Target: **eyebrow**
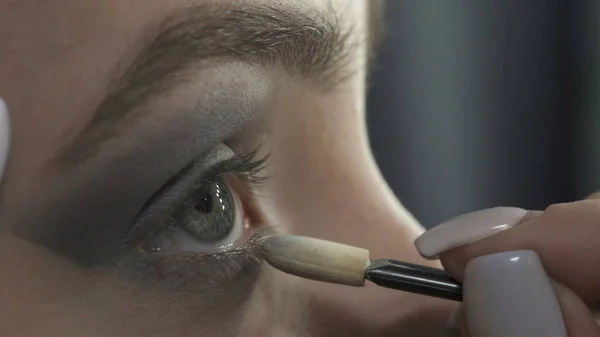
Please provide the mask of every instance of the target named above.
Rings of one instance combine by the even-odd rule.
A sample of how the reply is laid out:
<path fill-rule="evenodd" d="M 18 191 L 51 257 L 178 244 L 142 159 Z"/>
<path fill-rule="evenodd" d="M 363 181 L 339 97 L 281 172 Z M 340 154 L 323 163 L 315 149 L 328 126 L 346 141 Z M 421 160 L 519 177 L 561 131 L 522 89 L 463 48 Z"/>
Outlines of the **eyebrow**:
<path fill-rule="evenodd" d="M 277 8 L 265 5 L 213 5 L 191 7 L 171 15 L 160 24 L 153 35 L 125 70 L 111 82 L 106 96 L 96 109 L 93 116 L 77 135 L 70 145 L 59 152 L 59 161 L 65 163 L 77 163 L 96 153 L 103 142 L 117 135 L 118 125 L 134 110 L 156 96 L 166 93 L 177 85 L 193 79 L 193 70 L 205 59 L 240 60 L 269 69 L 282 70 L 292 76 L 314 82 L 317 88 L 328 90 L 354 72 L 350 63 L 350 56 L 357 44 L 363 43 L 369 34 L 364 37 L 349 30 L 342 30 L 341 19 L 333 9 L 306 12 L 297 10 Z"/>

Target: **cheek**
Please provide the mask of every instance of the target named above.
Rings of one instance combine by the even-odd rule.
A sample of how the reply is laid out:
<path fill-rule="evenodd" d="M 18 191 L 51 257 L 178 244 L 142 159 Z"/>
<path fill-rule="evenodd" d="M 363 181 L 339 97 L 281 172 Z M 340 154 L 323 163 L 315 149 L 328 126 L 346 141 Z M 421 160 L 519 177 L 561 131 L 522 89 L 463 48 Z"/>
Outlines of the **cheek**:
<path fill-rule="evenodd" d="M 206 294 L 190 292 L 172 292 L 152 287 L 142 287 L 138 284 L 112 280 L 105 284 L 101 290 L 86 294 L 82 297 L 88 300 L 93 306 L 84 318 L 90 322 L 98 325 L 96 331 L 106 331 L 104 335 L 133 336 L 178 336 L 182 337 L 205 336 L 237 336 L 237 332 L 241 324 L 244 310 L 246 306 L 238 301 L 206 304 L 205 300 Z M 244 294 L 240 297 L 247 299 L 248 294 Z"/>
<path fill-rule="evenodd" d="M 0 306 L 0 325 L 4 331 L 20 336 L 44 336 L 49 335 L 98 337 L 103 336 L 176 336 L 180 337 L 211 336 L 236 336 L 248 304 L 251 288 L 228 289 L 228 300 L 221 300 L 216 303 L 207 303 L 208 294 L 192 289 L 171 289 L 151 279 L 144 283 L 133 281 L 128 277 L 102 271 L 83 270 L 35 245 L 5 235 L 0 237 L 0 254 L 7 263 L 0 263 L 3 271 L 0 275 L 0 295 L 3 303 L 10 303 L 10 306 Z"/>
<path fill-rule="evenodd" d="M 309 303 L 314 300 L 314 295 L 306 286 L 306 281 L 302 279 L 282 273 L 266 265 L 264 265 L 261 277 L 251 296 L 242 325 L 245 336 L 308 336 L 309 334 L 305 331 L 307 327 L 306 321 L 310 320 Z"/>

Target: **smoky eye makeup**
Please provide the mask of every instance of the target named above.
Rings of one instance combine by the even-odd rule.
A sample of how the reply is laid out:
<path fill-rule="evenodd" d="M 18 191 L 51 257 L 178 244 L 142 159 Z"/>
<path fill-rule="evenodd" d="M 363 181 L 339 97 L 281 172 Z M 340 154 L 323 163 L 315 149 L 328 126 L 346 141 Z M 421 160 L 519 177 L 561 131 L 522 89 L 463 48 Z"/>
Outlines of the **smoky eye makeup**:
<path fill-rule="evenodd" d="M 135 220 L 122 245 L 129 251 L 118 263 L 118 270 L 141 280 L 152 280 L 173 288 L 197 288 L 201 284 L 203 288 L 226 288 L 232 284 L 248 286 L 260 273 L 260 259 L 255 248 L 258 239 L 270 232 L 269 228 L 259 226 L 260 221 L 252 207 L 252 191 L 267 178 L 261 176 L 267 157 L 257 158 L 257 150 L 236 153 L 224 144 L 218 144 L 207 156 L 188 165 L 152 196 Z"/>

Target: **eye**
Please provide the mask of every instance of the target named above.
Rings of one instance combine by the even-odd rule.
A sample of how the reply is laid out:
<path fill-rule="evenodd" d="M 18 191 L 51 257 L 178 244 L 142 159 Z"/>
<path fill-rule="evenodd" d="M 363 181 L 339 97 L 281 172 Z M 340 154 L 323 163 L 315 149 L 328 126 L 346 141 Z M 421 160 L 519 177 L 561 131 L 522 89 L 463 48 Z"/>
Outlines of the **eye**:
<path fill-rule="evenodd" d="M 218 155 L 210 156 L 208 161 L 210 166 L 203 175 L 199 183 L 190 183 L 190 179 L 182 178 L 175 185 L 189 185 L 184 187 L 177 186 L 171 189 L 178 192 L 169 192 L 180 196 L 174 198 L 162 198 L 169 200 L 167 210 L 159 212 L 161 219 L 143 243 L 141 248 L 148 252 L 193 252 L 210 253 L 229 250 L 249 239 L 252 233 L 251 220 L 245 211 L 244 203 L 248 198 L 248 191 L 253 188 L 254 176 L 260 168 L 262 161 L 255 162 L 252 155 L 236 156 L 230 148 L 220 145 Z"/>
<path fill-rule="evenodd" d="M 207 184 L 194 191 L 190 197 L 170 215 L 165 232 L 154 240 L 150 249 L 155 252 L 162 251 L 171 251 L 212 252 L 222 250 L 227 250 L 244 238 L 244 232 L 249 229 L 248 221 L 245 217 L 240 199 L 225 181 L 215 181 Z"/>

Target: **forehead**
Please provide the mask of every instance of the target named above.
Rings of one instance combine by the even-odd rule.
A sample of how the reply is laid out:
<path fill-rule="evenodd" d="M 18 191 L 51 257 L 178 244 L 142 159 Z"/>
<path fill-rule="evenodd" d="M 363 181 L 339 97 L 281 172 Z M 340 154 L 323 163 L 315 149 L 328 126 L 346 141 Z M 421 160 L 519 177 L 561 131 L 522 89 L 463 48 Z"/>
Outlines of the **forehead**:
<path fill-rule="evenodd" d="M 132 0 L 64 0 L 42 1 L 0 0 L 0 94 L 7 102 L 11 111 L 11 121 L 13 132 L 11 156 L 8 166 L 18 167 L 19 172 L 7 181 L 8 185 L 20 186 L 36 176 L 40 176 L 40 168 L 52 159 L 62 146 L 72 140 L 92 117 L 96 108 L 106 96 L 111 80 L 119 75 L 144 47 L 157 27 L 173 13 L 185 11 L 189 7 L 204 6 L 208 8 L 225 5 L 233 7 L 248 4 L 287 8 L 309 14 L 328 12 L 340 18 L 336 23 L 342 31 L 348 30 L 363 41 L 371 1 L 324 0 L 284 1 L 166 0 L 162 1 Z M 362 53 L 358 52 L 354 55 L 359 58 Z"/>
<path fill-rule="evenodd" d="M 72 124 L 78 119 L 85 119 L 86 112 L 91 113 L 91 108 L 102 99 L 111 74 L 117 71 L 120 62 L 124 64 L 142 47 L 151 31 L 170 14 L 192 6 L 203 5 L 208 7 L 218 4 L 265 4 L 287 7 L 306 12 L 316 12 L 330 11 L 344 17 L 337 24 L 352 26 L 355 33 L 360 32 L 355 27 L 360 26 L 367 15 L 367 1 L 321 0 L 293 1 L 199 1 L 87 0 L 27 1 L 0 0 L 0 94 L 9 101 L 12 111 L 19 111 L 29 121 L 51 119 L 51 123 L 44 126 L 42 134 L 52 134 L 56 136 L 65 132 L 64 126 Z M 22 123 L 18 115 L 12 127 L 26 128 L 29 134 L 39 134 L 41 130 L 31 123 Z M 39 98 L 34 100 L 28 99 L 33 95 Z"/>

